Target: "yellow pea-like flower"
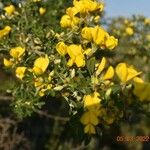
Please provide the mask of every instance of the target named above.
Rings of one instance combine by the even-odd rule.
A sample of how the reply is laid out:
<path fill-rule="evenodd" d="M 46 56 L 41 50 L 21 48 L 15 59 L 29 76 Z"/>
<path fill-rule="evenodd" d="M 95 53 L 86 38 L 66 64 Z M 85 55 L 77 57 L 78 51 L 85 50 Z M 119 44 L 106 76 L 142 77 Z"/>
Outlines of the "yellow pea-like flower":
<path fill-rule="evenodd" d="M 104 80 L 109 80 L 113 78 L 114 76 L 114 68 L 111 66 L 110 66 L 102 78 Z"/>
<path fill-rule="evenodd" d="M 102 3 L 98 3 L 94 1 L 90 0 L 81 0 L 77 1 L 79 0 L 75 0 L 73 1 L 74 7 L 76 7 L 80 13 L 85 14 L 86 13 L 95 11 L 99 9 L 101 12 L 103 9 Z"/>
<path fill-rule="evenodd" d="M 72 16 L 72 22 L 71 27 L 77 26 L 79 24 L 80 20 L 80 18 L 74 16 L 73 18 Z"/>
<path fill-rule="evenodd" d="M 69 15 L 71 17 L 73 17 L 79 12 L 77 8 L 75 7 L 69 7 L 68 9 L 67 7 L 66 14 Z"/>
<path fill-rule="evenodd" d="M 84 52 L 84 54 L 88 56 L 92 54 L 92 49 L 91 48 L 87 48 Z"/>
<path fill-rule="evenodd" d="M 46 11 L 46 8 L 40 7 L 39 10 L 40 15 L 44 15 Z"/>
<path fill-rule="evenodd" d="M 139 77 L 135 77 L 133 80 L 135 81 L 133 82 L 144 83 L 144 80 Z"/>
<path fill-rule="evenodd" d="M 65 56 L 67 53 L 67 46 L 64 42 L 60 42 L 56 45 L 56 49 L 59 54 L 63 56 Z"/>
<path fill-rule="evenodd" d="M 135 78 L 134 81 L 134 88 L 133 93 L 138 97 L 140 97 L 138 98 L 142 101 L 146 101 L 144 100 L 150 101 L 150 91 L 149 93 L 150 89 L 150 83 L 149 82 L 145 82 L 140 78 Z"/>
<path fill-rule="evenodd" d="M 98 76 L 104 69 L 106 65 L 106 59 L 107 58 L 103 57 L 100 64 L 99 65 L 96 71 L 96 76 Z"/>
<path fill-rule="evenodd" d="M 81 32 L 81 36 L 85 39 L 89 41 L 92 41 L 93 37 L 92 36 L 92 28 L 88 27 L 84 27 Z"/>
<path fill-rule="evenodd" d="M 41 87 L 43 84 L 43 78 L 41 77 L 37 78 L 36 78 L 34 82 L 34 86 L 37 87 Z"/>
<path fill-rule="evenodd" d="M 9 34 L 11 30 L 11 27 L 10 26 L 6 26 L 6 27 L 3 28 L 5 29 L 0 30 L 0 38 L 1 38 Z"/>
<path fill-rule="evenodd" d="M 67 64 L 68 66 L 72 66 L 74 62 L 77 66 L 78 67 L 84 67 L 85 65 L 85 60 L 82 47 L 80 46 L 82 45 L 77 45 L 73 44 L 69 46 L 68 45 L 67 52 L 70 57 L 70 58 Z"/>
<path fill-rule="evenodd" d="M 19 46 L 19 47 L 12 48 L 10 51 L 10 55 L 14 58 L 20 58 L 25 52 L 25 48 L 23 48 Z"/>
<path fill-rule="evenodd" d="M 62 16 L 60 23 L 61 27 L 67 28 L 65 27 L 71 27 L 71 22 L 72 24 L 71 17 L 69 15 L 66 15 Z"/>
<path fill-rule="evenodd" d="M 87 13 L 88 11 L 88 5 L 86 1 L 84 0 L 80 1 L 74 0 L 73 3 L 75 8 L 81 13 Z"/>
<path fill-rule="evenodd" d="M 113 36 L 108 36 L 110 37 L 106 38 L 105 44 L 106 48 L 110 49 L 111 50 L 115 48 L 118 44 L 118 39 L 117 39 Z"/>
<path fill-rule="evenodd" d="M 16 70 L 16 77 L 17 77 L 22 80 L 24 76 L 26 69 L 26 67 L 17 67 Z"/>
<path fill-rule="evenodd" d="M 4 7 L 5 12 L 9 15 L 12 15 L 15 11 L 15 9 L 14 5 L 11 5 Z"/>
<path fill-rule="evenodd" d="M 144 22 L 146 26 L 147 25 L 150 25 L 150 18 L 145 18 Z"/>
<path fill-rule="evenodd" d="M 81 45 L 77 45 L 73 44 L 69 46 L 68 45 L 67 51 L 68 55 L 73 59 L 80 55 L 82 55 L 82 53 L 83 49 L 82 49 Z"/>
<path fill-rule="evenodd" d="M 85 133 L 90 134 L 96 134 L 95 127 L 91 124 L 89 124 L 85 126 L 84 131 Z"/>
<path fill-rule="evenodd" d="M 127 76 L 127 65 L 125 63 L 121 63 L 117 65 L 116 69 L 116 73 L 119 78 L 122 82 L 126 82 Z"/>
<path fill-rule="evenodd" d="M 128 67 L 127 72 L 128 70 L 128 75 L 126 80 L 128 81 L 141 74 L 143 72 L 137 72 L 134 68 L 130 67 Z"/>
<path fill-rule="evenodd" d="M 76 61 L 74 61 L 78 68 L 79 67 L 84 67 L 85 65 L 85 61 L 83 55 L 80 55 L 76 57 L 75 60 Z"/>
<path fill-rule="evenodd" d="M 67 63 L 67 66 L 70 67 L 74 64 L 74 60 L 70 58 Z"/>
<path fill-rule="evenodd" d="M 81 36 L 85 39 L 89 41 L 92 41 L 98 45 L 100 45 L 104 44 L 105 40 L 108 35 L 108 34 L 104 29 L 99 26 L 95 26 L 97 27 L 92 28 L 94 27 L 84 27 L 81 32 Z"/>
<path fill-rule="evenodd" d="M 60 23 L 61 27 L 65 28 L 69 27 L 67 28 L 71 28 L 75 26 L 79 23 L 80 19 L 79 18 L 74 16 L 72 17 L 68 15 L 63 15 L 65 16 L 62 16 Z"/>
<path fill-rule="evenodd" d="M 92 35 L 94 43 L 97 43 L 95 44 L 99 45 L 103 44 L 107 35 L 106 31 L 102 28 L 98 26 L 96 26 L 96 27 L 92 29 Z"/>
<path fill-rule="evenodd" d="M 104 9 L 104 3 L 99 3 L 99 6 L 98 6 L 101 13 Z"/>
<path fill-rule="evenodd" d="M 98 9 L 99 9 L 99 3 L 89 0 L 87 2 L 86 0 L 87 8 L 90 12 L 95 11 Z"/>
<path fill-rule="evenodd" d="M 83 125 L 92 124 L 95 126 L 98 125 L 99 121 L 98 118 L 93 111 L 88 111 L 86 112 L 85 112 L 82 116 L 80 120 Z"/>
<path fill-rule="evenodd" d="M 121 81 L 122 82 L 124 83 L 128 81 L 141 74 L 141 72 L 137 72 L 135 69 L 130 66 L 128 67 L 126 63 L 121 63 L 117 65 L 116 69 L 116 73 L 118 77 Z"/>
<path fill-rule="evenodd" d="M 84 103 L 84 107 L 88 109 L 89 110 L 95 110 L 95 108 L 99 108 L 100 107 L 100 103 L 101 99 L 99 98 L 100 96 L 100 94 L 96 92 L 95 92 L 91 95 L 85 95 L 83 99 Z"/>
<path fill-rule="evenodd" d="M 44 73 L 46 70 L 49 64 L 49 59 L 47 55 L 44 57 L 40 57 L 35 60 L 34 64 L 33 71 L 36 75 L 40 75 Z"/>
<path fill-rule="evenodd" d="M 126 34 L 130 36 L 134 34 L 134 30 L 130 27 L 127 27 L 125 31 L 126 31 Z"/>
<path fill-rule="evenodd" d="M 94 134 L 96 133 L 95 128 L 95 126 L 99 124 L 99 120 L 98 118 L 101 112 L 100 109 L 100 105 L 101 99 L 99 98 L 100 96 L 101 95 L 97 92 L 92 93 L 94 94 L 89 95 L 85 95 L 83 99 L 84 103 L 84 109 L 85 107 L 87 111 L 81 116 L 80 120 L 83 125 L 85 125 L 84 130 L 85 133 L 90 134 Z"/>
<path fill-rule="evenodd" d="M 5 67 L 10 67 L 14 64 L 13 63 L 12 61 L 5 58 L 4 58 L 3 62 Z"/>

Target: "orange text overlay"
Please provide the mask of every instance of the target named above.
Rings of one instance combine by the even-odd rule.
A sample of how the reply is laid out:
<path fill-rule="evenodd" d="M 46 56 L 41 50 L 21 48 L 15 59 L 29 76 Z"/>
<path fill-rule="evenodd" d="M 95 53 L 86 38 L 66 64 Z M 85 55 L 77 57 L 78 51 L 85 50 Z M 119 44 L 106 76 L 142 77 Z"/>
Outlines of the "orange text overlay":
<path fill-rule="evenodd" d="M 116 139 L 118 142 L 136 142 L 134 141 L 139 142 L 149 142 L 150 140 L 150 136 L 117 136 Z"/>

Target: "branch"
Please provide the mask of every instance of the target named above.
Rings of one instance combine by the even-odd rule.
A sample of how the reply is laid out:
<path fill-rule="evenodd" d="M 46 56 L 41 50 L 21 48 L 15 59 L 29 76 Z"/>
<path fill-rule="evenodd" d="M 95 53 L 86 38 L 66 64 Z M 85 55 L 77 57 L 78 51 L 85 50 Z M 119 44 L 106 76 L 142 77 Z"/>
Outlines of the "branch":
<path fill-rule="evenodd" d="M 0 100 L 3 101 L 1 100 L 8 101 L 6 100 L 10 101 L 13 100 L 13 97 L 9 96 L 0 96 Z"/>
<path fill-rule="evenodd" d="M 50 114 L 49 114 L 46 112 L 39 110 L 37 110 L 36 113 L 42 116 L 46 116 L 45 117 L 59 121 L 67 121 L 65 122 L 69 121 L 69 117 L 63 117 L 57 116 Z"/>

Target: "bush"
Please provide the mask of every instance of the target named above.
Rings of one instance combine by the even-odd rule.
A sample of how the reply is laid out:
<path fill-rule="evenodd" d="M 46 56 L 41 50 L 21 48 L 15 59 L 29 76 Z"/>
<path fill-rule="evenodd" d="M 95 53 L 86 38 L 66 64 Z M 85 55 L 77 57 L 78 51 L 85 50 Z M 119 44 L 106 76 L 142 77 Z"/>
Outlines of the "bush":
<path fill-rule="evenodd" d="M 65 139 L 73 139 L 72 143 L 76 145 L 83 142 L 86 144 L 90 142 L 92 137 L 97 137 L 101 138 L 106 137 L 109 130 L 114 135 L 113 129 L 118 127 L 118 134 L 120 128 L 126 123 L 131 121 L 135 122 L 145 116 L 149 113 L 145 107 L 149 103 L 150 97 L 150 83 L 143 80 L 141 71 L 137 71 L 130 63 L 122 62 L 122 55 L 117 51 L 118 38 L 120 43 L 118 49 L 124 49 L 124 41 L 128 42 L 129 35 L 131 45 L 135 42 L 138 32 L 138 25 L 136 34 L 131 26 L 122 25 L 122 19 L 116 20 L 110 24 L 109 29 L 109 33 L 102 27 L 101 19 L 103 12 L 104 4 L 100 2 L 89 0 L 74 0 L 72 6 L 67 8 L 64 15 L 60 17 L 64 9 L 58 10 L 58 8 L 63 8 L 63 1 L 60 1 L 57 6 L 54 2 L 54 9 L 50 7 L 49 1 L 43 2 L 39 0 L 27 0 L 13 5 L 9 3 L 4 4 L 1 16 L 1 28 L 0 33 L 1 55 L 6 71 L 12 74 L 16 81 L 13 87 L 9 91 L 12 95 L 11 107 L 18 117 L 22 119 L 33 115 L 38 114 L 55 120 L 49 124 L 53 124 L 52 139 L 47 146 L 49 149 L 51 142 L 54 148 L 66 148 L 59 145 L 64 137 L 60 137 L 65 133 Z M 53 110 L 53 115 L 48 114 L 46 110 L 50 108 Z M 57 109 L 57 101 L 61 102 L 61 107 Z M 120 22 L 120 30 L 115 22 Z M 59 128 L 59 127 L 65 123 L 65 128 Z M 123 29 L 127 32 L 121 35 Z M 58 24 L 59 17 L 60 19 L 60 27 Z M 58 120 L 64 123 L 58 124 Z M 56 138 L 56 146 L 53 142 Z M 116 52 L 116 59 L 113 57 Z M 138 46 L 137 44 L 134 48 L 135 50 Z M 147 46 L 148 42 L 142 47 Z M 143 30 L 139 27 L 142 33 Z M 56 116 L 59 113 L 60 117 Z M 49 103 L 51 103 L 49 108 Z"/>

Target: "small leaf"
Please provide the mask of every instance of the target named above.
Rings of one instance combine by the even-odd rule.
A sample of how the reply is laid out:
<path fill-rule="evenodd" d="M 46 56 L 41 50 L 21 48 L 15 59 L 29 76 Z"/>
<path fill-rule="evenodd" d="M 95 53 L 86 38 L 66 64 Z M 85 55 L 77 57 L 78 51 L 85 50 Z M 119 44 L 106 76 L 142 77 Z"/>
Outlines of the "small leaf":
<path fill-rule="evenodd" d="M 94 70 L 96 61 L 95 57 L 90 58 L 87 62 L 87 68 L 91 76 L 94 72 Z"/>

